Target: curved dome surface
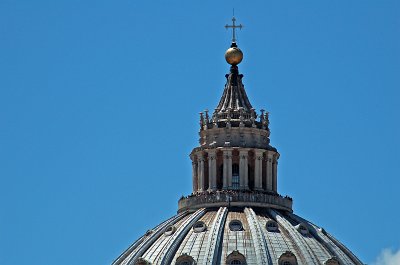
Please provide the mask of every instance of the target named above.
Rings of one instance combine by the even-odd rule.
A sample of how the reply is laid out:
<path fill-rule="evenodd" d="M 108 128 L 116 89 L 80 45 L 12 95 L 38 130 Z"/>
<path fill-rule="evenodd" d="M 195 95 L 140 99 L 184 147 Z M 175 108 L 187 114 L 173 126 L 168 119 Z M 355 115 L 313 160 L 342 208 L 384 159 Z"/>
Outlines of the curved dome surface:
<path fill-rule="evenodd" d="M 113 265 L 156 264 L 252 264 L 256 265 L 263 264 L 290 265 L 301 264 L 305 265 L 318 264 L 364 264 L 342 244 L 323 229 L 304 219 L 290 212 L 267 208 L 250 208 L 221 207 L 212 209 L 201 208 L 194 212 L 184 211 L 162 223 L 153 229 L 148 231 L 133 244 L 119 257 L 114 261 Z"/>

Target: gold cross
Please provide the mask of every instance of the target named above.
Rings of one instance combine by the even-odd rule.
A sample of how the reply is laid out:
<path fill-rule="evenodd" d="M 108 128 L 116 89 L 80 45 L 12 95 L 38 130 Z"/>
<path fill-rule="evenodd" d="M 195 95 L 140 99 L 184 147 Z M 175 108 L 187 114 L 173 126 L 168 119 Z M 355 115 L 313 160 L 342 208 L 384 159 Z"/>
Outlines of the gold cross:
<path fill-rule="evenodd" d="M 241 30 L 243 26 L 241 25 L 243 24 L 236 25 L 235 22 L 236 20 L 234 16 L 233 15 L 232 21 L 232 25 L 230 25 L 226 24 L 225 27 L 226 29 L 231 28 L 232 28 L 232 32 L 233 34 L 232 38 L 232 42 L 236 42 L 236 31 L 235 33 L 236 28 L 239 28 Z"/>

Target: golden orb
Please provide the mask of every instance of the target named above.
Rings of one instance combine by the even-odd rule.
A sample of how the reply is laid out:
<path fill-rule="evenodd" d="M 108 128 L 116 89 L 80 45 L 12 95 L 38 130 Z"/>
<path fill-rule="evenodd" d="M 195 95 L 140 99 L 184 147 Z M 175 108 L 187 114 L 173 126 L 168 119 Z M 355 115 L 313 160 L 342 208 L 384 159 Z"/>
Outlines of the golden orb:
<path fill-rule="evenodd" d="M 239 48 L 235 47 L 232 47 L 228 49 L 225 54 L 225 58 L 228 63 L 232 65 L 236 65 L 240 63 L 241 62 L 243 58 L 243 54 L 241 50 Z"/>

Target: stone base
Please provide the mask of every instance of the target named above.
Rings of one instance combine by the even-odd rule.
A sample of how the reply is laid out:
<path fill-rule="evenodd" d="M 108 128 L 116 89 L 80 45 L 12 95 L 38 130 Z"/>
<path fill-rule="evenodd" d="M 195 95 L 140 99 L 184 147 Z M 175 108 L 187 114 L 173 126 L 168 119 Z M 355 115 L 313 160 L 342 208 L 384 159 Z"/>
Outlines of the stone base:
<path fill-rule="evenodd" d="M 233 206 L 238 207 L 253 207 L 270 208 L 292 212 L 292 199 L 289 197 L 283 197 L 278 194 L 269 193 L 253 191 L 248 191 L 228 190 L 226 191 L 220 191 L 206 192 L 194 194 L 187 197 L 182 197 L 178 203 L 178 213 L 187 210 L 193 211 L 201 208 L 224 207 L 229 207 Z"/>

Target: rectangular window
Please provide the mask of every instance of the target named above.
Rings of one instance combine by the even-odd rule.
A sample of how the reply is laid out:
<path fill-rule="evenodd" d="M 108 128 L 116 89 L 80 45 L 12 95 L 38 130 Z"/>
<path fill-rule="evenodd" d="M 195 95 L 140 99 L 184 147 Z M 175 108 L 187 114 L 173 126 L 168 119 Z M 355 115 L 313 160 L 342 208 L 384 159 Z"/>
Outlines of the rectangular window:
<path fill-rule="evenodd" d="M 233 175 L 232 178 L 232 188 L 235 189 L 239 189 L 240 185 L 240 180 L 239 175 Z"/>

